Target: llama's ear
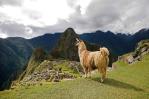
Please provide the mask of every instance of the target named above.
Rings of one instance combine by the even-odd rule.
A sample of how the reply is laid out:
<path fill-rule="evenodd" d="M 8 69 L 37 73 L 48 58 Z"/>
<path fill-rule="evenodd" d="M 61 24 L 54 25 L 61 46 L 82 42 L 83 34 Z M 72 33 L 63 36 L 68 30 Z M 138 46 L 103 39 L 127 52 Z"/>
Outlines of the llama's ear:
<path fill-rule="evenodd" d="M 103 56 L 106 56 L 106 54 L 102 48 L 100 48 L 100 51 Z"/>
<path fill-rule="evenodd" d="M 80 41 L 77 37 L 76 40 L 77 42 L 81 42 Z"/>

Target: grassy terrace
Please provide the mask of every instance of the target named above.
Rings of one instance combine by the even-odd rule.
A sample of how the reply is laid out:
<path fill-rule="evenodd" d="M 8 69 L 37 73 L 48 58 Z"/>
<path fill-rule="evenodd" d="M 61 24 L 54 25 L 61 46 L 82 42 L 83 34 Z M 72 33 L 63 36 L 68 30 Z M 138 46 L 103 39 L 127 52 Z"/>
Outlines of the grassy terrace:
<path fill-rule="evenodd" d="M 99 83 L 99 74 L 95 73 L 92 77 L 87 79 L 83 78 L 79 78 L 74 80 L 64 81 L 57 83 L 45 83 L 41 85 L 29 86 L 18 86 L 18 88 L 11 90 L 0 91 L 0 99 L 149 99 L 149 55 L 146 55 L 143 60 L 144 61 L 137 62 L 133 64 L 129 65 L 119 62 L 115 63 L 116 69 L 108 72 L 108 77 L 104 83 L 103 84 Z"/>

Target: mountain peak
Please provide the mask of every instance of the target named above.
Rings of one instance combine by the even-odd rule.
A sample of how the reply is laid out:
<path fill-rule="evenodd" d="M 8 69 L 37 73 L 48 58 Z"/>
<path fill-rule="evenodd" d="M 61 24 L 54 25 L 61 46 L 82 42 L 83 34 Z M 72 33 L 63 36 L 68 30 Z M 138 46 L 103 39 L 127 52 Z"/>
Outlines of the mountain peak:
<path fill-rule="evenodd" d="M 73 28 L 68 28 L 63 32 L 62 36 L 68 37 L 66 36 L 73 38 L 79 37 L 76 33 Z"/>
<path fill-rule="evenodd" d="M 149 31 L 149 28 L 144 28 L 138 31 L 139 32 L 144 32 Z"/>
<path fill-rule="evenodd" d="M 66 29 L 65 32 L 70 32 L 75 33 L 74 29 L 70 27 Z"/>
<path fill-rule="evenodd" d="M 58 57 L 71 59 L 69 60 L 77 60 L 78 59 L 78 55 L 76 54 L 77 50 L 76 45 L 75 47 L 76 38 L 80 38 L 79 37 L 75 32 L 73 29 L 74 28 L 67 28 L 61 35 L 60 39 L 58 41 L 56 46 L 52 51 L 51 53 L 52 55 L 53 56 L 57 58 Z"/>

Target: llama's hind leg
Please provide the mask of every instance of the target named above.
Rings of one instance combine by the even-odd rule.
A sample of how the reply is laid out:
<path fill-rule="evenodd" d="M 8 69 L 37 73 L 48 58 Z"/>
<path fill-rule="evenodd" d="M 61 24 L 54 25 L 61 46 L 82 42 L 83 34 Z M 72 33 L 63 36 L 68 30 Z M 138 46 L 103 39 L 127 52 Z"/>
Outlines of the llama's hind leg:
<path fill-rule="evenodd" d="M 102 70 L 101 69 L 103 68 L 98 68 L 99 75 L 100 73 L 102 76 Z M 102 80 L 102 77 L 101 78 Z"/>
<path fill-rule="evenodd" d="M 88 70 L 88 77 L 91 78 L 91 67 L 89 67 Z"/>

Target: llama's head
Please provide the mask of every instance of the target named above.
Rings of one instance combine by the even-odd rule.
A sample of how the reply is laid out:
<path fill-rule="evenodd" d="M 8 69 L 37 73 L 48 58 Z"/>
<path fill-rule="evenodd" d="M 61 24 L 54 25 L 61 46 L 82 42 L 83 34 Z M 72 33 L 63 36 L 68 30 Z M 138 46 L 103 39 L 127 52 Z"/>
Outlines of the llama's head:
<path fill-rule="evenodd" d="M 76 38 L 76 44 L 75 45 L 79 47 L 77 48 L 86 49 L 85 42 L 84 44 L 83 40 L 78 40 L 80 39 Z"/>
<path fill-rule="evenodd" d="M 74 45 L 78 46 L 82 45 L 84 42 L 81 40 L 77 38 L 76 39 L 76 44 Z"/>
<path fill-rule="evenodd" d="M 76 44 L 74 45 L 78 46 L 79 46 L 79 45 L 81 42 L 82 41 L 77 38 L 76 39 Z"/>

